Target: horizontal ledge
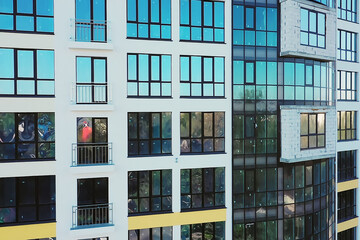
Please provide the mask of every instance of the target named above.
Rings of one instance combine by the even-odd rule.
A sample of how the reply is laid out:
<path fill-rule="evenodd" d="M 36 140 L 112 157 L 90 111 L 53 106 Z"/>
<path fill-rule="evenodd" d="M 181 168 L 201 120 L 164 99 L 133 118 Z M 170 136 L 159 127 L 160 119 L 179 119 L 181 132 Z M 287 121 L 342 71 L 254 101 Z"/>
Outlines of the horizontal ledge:
<path fill-rule="evenodd" d="M 358 223 L 358 217 L 356 217 L 354 218 L 337 224 L 337 232 L 339 233 L 347 230 L 353 228 L 357 227 Z"/>
<path fill-rule="evenodd" d="M 337 191 L 338 193 L 354 189 L 358 188 L 359 184 L 359 180 L 357 179 L 352 179 L 354 180 L 345 181 L 337 183 Z"/>
<path fill-rule="evenodd" d="M 71 105 L 70 106 L 70 110 L 73 111 L 113 111 L 115 108 L 113 104 L 73 104 Z"/>
<path fill-rule="evenodd" d="M 308 161 L 323 159 L 328 158 L 334 158 L 336 157 L 336 153 L 332 153 L 334 154 L 328 154 L 312 156 L 308 157 L 296 158 L 289 159 L 280 157 L 280 162 L 287 163 L 294 163 Z M 319 150 L 317 149 L 312 149 L 315 150 Z M 308 151 L 310 151 L 309 149 Z"/>
<path fill-rule="evenodd" d="M 54 222 L 52 223 L 41 223 L 37 224 L 21 225 L 16 226 L 0 227 L 0 235 L 2 240 L 13 240 L 34 239 L 38 239 L 55 237 L 56 235 L 56 223 Z"/>

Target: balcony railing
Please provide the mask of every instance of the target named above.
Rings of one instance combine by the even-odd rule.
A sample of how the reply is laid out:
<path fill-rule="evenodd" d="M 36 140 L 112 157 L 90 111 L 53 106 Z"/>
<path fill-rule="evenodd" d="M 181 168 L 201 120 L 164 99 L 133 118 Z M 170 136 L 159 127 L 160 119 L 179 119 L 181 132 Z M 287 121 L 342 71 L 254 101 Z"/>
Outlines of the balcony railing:
<path fill-rule="evenodd" d="M 112 143 L 75 143 L 73 144 L 72 145 L 72 166 L 90 165 L 103 164 L 112 164 Z"/>
<path fill-rule="evenodd" d="M 98 225 L 112 225 L 113 223 L 113 204 L 111 203 L 108 203 L 104 204 L 89 205 L 79 206 L 73 206 L 72 213 L 72 228 L 84 227 Z"/>
<path fill-rule="evenodd" d="M 71 26 L 73 30 L 73 36 L 71 36 L 71 39 L 75 41 L 84 42 L 109 42 L 108 35 L 108 21 L 104 20 L 100 20 L 80 19 L 71 19 Z"/>
<path fill-rule="evenodd" d="M 106 83 L 73 83 L 72 95 L 72 99 L 71 100 L 73 104 L 106 104 L 111 102 L 110 87 L 110 85 Z"/>

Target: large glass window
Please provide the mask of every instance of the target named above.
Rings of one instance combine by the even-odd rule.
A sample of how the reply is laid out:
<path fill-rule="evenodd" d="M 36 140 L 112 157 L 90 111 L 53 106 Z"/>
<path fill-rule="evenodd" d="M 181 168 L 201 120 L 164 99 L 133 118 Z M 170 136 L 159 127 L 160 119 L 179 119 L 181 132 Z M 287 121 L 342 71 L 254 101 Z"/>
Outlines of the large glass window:
<path fill-rule="evenodd" d="M 0 30 L 7 31 L 27 32 L 46 33 L 54 33 L 54 11 L 53 0 L 0 0 Z"/>
<path fill-rule="evenodd" d="M 356 217 L 356 190 L 354 189 L 338 193 L 338 220 L 339 222 L 347 220 Z"/>
<path fill-rule="evenodd" d="M 201 168 L 199 169 L 181 169 L 181 210 L 204 208 L 225 207 L 225 168 Z"/>
<path fill-rule="evenodd" d="M 277 9 L 275 8 L 255 7 L 251 6 L 233 5 L 233 45 L 262 46 L 277 47 Z"/>
<path fill-rule="evenodd" d="M 181 154 L 188 153 L 200 153 L 225 152 L 225 116 L 224 112 L 192 112 L 190 113 L 181 113 L 180 118 L 181 142 Z"/>
<path fill-rule="evenodd" d="M 4 161 L 21 160 L 35 160 L 46 159 L 51 160 L 55 159 L 55 118 L 54 113 L 0 113 L 0 160 Z"/>
<path fill-rule="evenodd" d="M 167 154 L 171 154 L 172 150 L 171 131 L 171 112 L 155 113 L 144 112 L 142 113 L 128 113 L 128 155 L 131 156 L 158 155 Z"/>
<path fill-rule="evenodd" d="M 76 4 L 75 35 L 75 40 L 85 42 L 107 42 L 107 32 L 106 9 L 106 0 L 76 0 Z"/>
<path fill-rule="evenodd" d="M 98 204 L 104 204 L 108 203 L 108 178 L 87 178 L 83 179 L 79 179 L 77 180 L 78 190 L 77 189 L 78 195 L 78 206 L 84 206 Z"/>
<path fill-rule="evenodd" d="M 339 100 L 352 101 L 356 101 L 357 99 L 356 92 L 357 94 L 357 72 L 342 71 L 340 70 L 338 71 L 337 84 L 337 99 Z"/>
<path fill-rule="evenodd" d="M 107 63 L 106 58 L 94 57 L 76 57 L 76 70 L 77 68 L 76 77 L 76 103 L 107 103 L 108 99 L 107 92 L 108 92 L 107 79 Z"/>
<path fill-rule="evenodd" d="M 32 96 L 47 96 L 49 97 L 54 96 L 55 92 L 54 69 L 54 51 L 50 50 L 30 50 L 10 49 L 0 48 L 0 96 L 25 96 L 23 97 Z"/>
<path fill-rule="evenodd" d="M 325 29 L 325 14 L 320 12 L 312 11 L 307 9 L 301 8 L 301 26 L 300 31 L 301 29 L 300 38 L 300 43 L 303 45 L 325 48 L 325 34 L 326 36 Z"/>
<path fill-rule="evenodd" d="M 355 33 L 343 30 L 338 30 L 337 33 L 337 56 L 338 60 L 357 62 L 357 33 Z"/>
<path fill-rule="evenodd" d="M 347 140 L 355 140 L 356 138 L 356 113 L 358 112 L 352 111 L 338 111 L 337 114 L 338 129 L 337 127 L 338 135 L 338 141 Z"/>
<path fill-rule="evenodd" d="M 180 89 L 180 97 L 224 97 L 224 80 L 225 76 L 224 67 L 224 57 L 211 57 L 189 56 L 181 56 L 180 59 L 181 66 Z"/>
<path fill-rule="evenodd" d="M 154 212 L 168 212 L 172 210 L 172 174 L 171 170 L 154 170 L 152 171 L 132 171 L 128 172 L 128 213 L 130 214 Z"/>
<path fill-rule="evenodd" d="M 325 136 L 326 121 L 325 116 L 327 116 L 323 113 L 302 113 L 301 116 L 301 122 L 300 126 L 301 130 L 301 140 L 300 138 L 301 144 L 301 148 L 302 150 L 307 149 L 317 148 L 321 148 L 325 147 Z"/>
<path fill-rule="evenodd" d="M 356 234 L 356 228 L 352 228 L 350 229 L 349 229 L 345 231 L 339 232 L 337 236 L 337 239 L 340 240 L 355 240 L 357 239 Z"/>
<path fill-rule="evenodd" d="M 0 224 L 21 223 L 30 222 L 53 221 L 56 219 L 55 214 L 55 176 L 42 176 L 40 177 L 29 177 L 7 178 L 0 178 Z"/>
<path fill-rule="evenodd" d="M 157 39 L 170 40 L 171 38 L 171 0 L 127 0 L 127 38 Z"/>
<path fill-rule="evenodd" d="M 159 55 L 137 54 L 128 54 L 128 96 L 139 96 L 143 97 L 147 96 L 156 97 L 171 97 L 171 55 Z"/>
<path fill-rule="evenodd" d="M 340 19 L 352 22 L 357 22 L 357 0 L 338 0 L 337 3 L 338 6 L 337 11 L 337 15 Z"/>
<path fill-rule="evenodd" d="M 180 0 L 180 40 L 212 42 L 224 42 L 224 2 L 222 1 L 191 0 Z"/>
<path fill-rule="evenodd" d="M 342 152 L 338 152 L 338 182 L 343 181 L 354 179 L 356 178 L 356 151 L 344 151 Z"/>
<path fill-rule="evenodd" d="M 172 240 L 173 238 L 172 227 L 162 227 L 158 228 L 154 228 L 135 230 L 130 230 L 128 233 L 128 240 L 151 240 L 149 239 L 156 240 Z"/>
<path fill-rule="evenodd" d="M 205 223 L 186 225 L 182 225 L 181 228 L 181 239 L 209 239 L 224 240 L 225 238 L 225 222 L 214 222 L 210 223 Z"/>

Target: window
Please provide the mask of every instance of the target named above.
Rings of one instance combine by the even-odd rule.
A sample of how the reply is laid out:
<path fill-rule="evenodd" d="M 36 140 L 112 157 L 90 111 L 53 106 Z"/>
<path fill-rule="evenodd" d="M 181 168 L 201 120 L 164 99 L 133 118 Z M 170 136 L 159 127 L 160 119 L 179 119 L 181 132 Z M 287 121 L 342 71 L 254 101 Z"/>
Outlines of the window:
<path fill-rule="evenodd" d="M 54 70 L 54 51 L 50 50 L 28 50 L 10 49 L 0 48 L 0 96 L 20 96 L 24 97 L 31 96 L 42 96 L 53 97 L 55 93 Z"/>
<path fill-rule="evenodd" d="M 345 151 L 343 152 L 338 152 L 338 182 L 343 181 L 354 179 L 356 178 L 356 151 Z"/>
<path fill-rule="evenodd" d="M 7 31 L 27 32 L 46 33 L 54 33 L 54 11 L 53 0 L 0 0 L 0 30 Z"/>
<path fill-rule="evenodd" d="M 172 227 L 161 227 L 159 228 L 142 229 L 138 230 L 130 230 L 129 233 L 128 240 L 149 240 L 172 240 Z"/>
<path fill-rule="evenodd" d="M 357 62 L 357 57 L 356 53 L 357 49 L 357 34 L 355 33 L 343 30 L 338 30 L 337 35 L 338 39 L 337 40 L 337 56 L 338 60 Z"/>
<path fill-rule="evenodd" d="M 338 1 L 337 2 L 338 6 L 337 10 L 337 14 L 338 18 L 352 22 L 357 22 L 357 0 L 340 0 Z"/>
<path fill-rule="evenodd" d="M 225 76 L 224 67 L 224 57 L 211 57 L 189 56 L 180 56 L 181 67 L 180 90 L 180 97 L 224 97 L 224 80 Z"/>
<path fill-rule="evenodd" d="M 214 222 L 210 223 L 203 223 L 199 224 L 183 225 L 181 227 L 181 239 L 195 239 L 194 236 L 199 237 L 199 239 L 211 239 L 224 240 L 225 238 L 225 222 Z"/>
<path fill-rule="evenodd" d="M 76 60 L 77 75 L 76 90 L 76 103 L 108 103 L 108 99 L 107 72 L 107 63 L 106 58 L 92 57 L 77 57 Z"/>
<path fill-rule="evenodd" d="M 325 14 L 320 12 L 312 11 L 307 9 L 301 8 L 301 25 L 300 30 L 301 28 L 300 41 L 302 45 L 304 45 L 316 47 L 325 48 Z"/>
<path fill-rule="evenodd" d="M 171 137 L 171 113 L 167 112 L 159 113 L 128 113 L 128 156 L 145 155 L 154 155 L 171 154 L 172 150 L 171 148 L 172 144 Z"/>
<path fill-rule="evenodd" d="M 181 169 L 181 210 L 204 208 L 225 207 L 225 168 L 205 168 L 203 169 Z"/>
<path fill-rule="evenodd" d="M 259 6 L 255 8 L 254 7 L 239 5 L 233 5 L 233 45 L 260 46 L 277 47 L 277 9 L 269 7 L 261 7 Z M 260 49 L 260 48 L 256 50 L 260 53 Z"/>
<path fill-rule="evenodd" d="M 107 32 L 106 9 L 106 0 L 76 0 L 75 27 L 75 40 L 83 42 L 107 42 Z"/>
<path fill-rule="evenodd" d="M 171 38 L 171 0 L 127 0 L 127 38 L 155 39 L 170 40 Z"/>
<path fill-rule="evenodd" d="M 55 176 L 43 176 L 39 177 L 29 177 L 7 178 L 0 178 L 0 225 L 4 224 L 33 222 L 50 221 L 55 221 Z"/>
<path fill-rule="evenodd" d="M 337 239 L 340 240 L 354 240 L 358 239 L 356 237 L 356 228 L 353 228 L 346 230 L 338 233 L 338 235 Z"/>
<path fill-rule="evenodd" d="M 128 96 L 135 97 L 141 96 L 142 97 L 171 97 L 171 55 L 159 55 L 137 54 L 128 54 Z"/>
<path fill-rule="evenodd" d="M 356 113 L 358 112 L 352 111 L 338 111 L 337 114 L 338 130 L 337 128 L 338 134 L 338 141 L 347 140 L 355 140 L 356 138 Z"/>
<path fill-rule="evenodd" d="M 301 148 L 302 150 L 307 149 L 317 148 L 321 148 L 325 147 L 325 128 L 326 126 L 325 113 L 313 113 L 315 114 L 307 113 L 302 113 L 301 116 Z"/>
<path fill-rule="evenodd" d="M 191 0 L 190 0 L 180 0 L 180 40 L 212 42 L 224 42 L 224 2 L 220 1 Z"/>
<path fill-rule="evenodd" d="M 0 113 L 0 160 L 4 161 L 19 160 L 51 160 L 55 159 L 55 118 L 54 113 Z"/>
<path fill-rule="evenodd" d="M 356 72 L 342 71 L 338 71 L 337 84 L 337 99 L 339 100 L 352 101 L 356 101 L 357 99 L 356 95 L 357 89 L 356 87 L 357 83 L 357 74 Z"/>
<path fill-rule="evenodd" d="M 105 164 L 109 162 L 109 147 L 107 129 L 107 118 L 98 118 L 82 117 L 78 117 L 77 120 L 77 164 Z"/>
<path fill-rule="evenodd" d="M 172 174 L 171 170 L 154 170 L 152 171 L 132 171 L 128 172 L 128 211 L 129 215 L 138 213 L 159 212 L 168 212 L 172 210 Z"/>
<path fill-rule="evenodd" d="M 351 218 L 356 217 L 356 190 L 355 189 L 337 193 L 338 194 L 338 220 L 339 222 L 347 220 Z"/>
<path fill-rule="evenodd" d="M 188 153 L 202 153 L 221 152 L 225 152 L 225 116 L 224 112 L 192 112 L 190 113 L 181 113 L 180 119 L 181 139 L 181 154 Z"/>

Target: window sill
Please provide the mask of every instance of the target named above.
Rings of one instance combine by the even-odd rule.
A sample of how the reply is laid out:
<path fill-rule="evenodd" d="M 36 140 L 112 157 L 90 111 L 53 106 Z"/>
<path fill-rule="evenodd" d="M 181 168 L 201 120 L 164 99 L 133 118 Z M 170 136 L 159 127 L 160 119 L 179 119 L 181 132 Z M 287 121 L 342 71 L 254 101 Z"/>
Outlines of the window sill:
<path fill-rule="evenodd" d="M 71 104 L 70 107 L 70 111 L 74 111 L 72 112 L 79 111 L 114 111 L 115 108 L 113 104 Z"/>
<path fill-rule="evenodd" d="M 180 153 L 181 156 L 185 156 L 190 155 L 188 156 L 195 155 L 217 155 L 224 154 L 224 155 L 228 153 L 225 152 L 191 152 L 187 153 Z"/>
<path fill-rule="evenodd" d="M 173 156 L 172 153 L 168 153 L 170 154 L 161 154 L 145 155 L 128 155 L 127 158 L 142 158 L 157 157 L 169 157 Z"/>
<path fill-rule="evenodd" d="M 98 50 L 107 50 L 112 51 L 114 48 L 113 44 L 108 42 L 84 42 L 74 41 L 70 41 L 68 45 L 69 48 L 74 50 L 79 49 Z"/>

